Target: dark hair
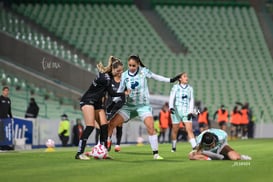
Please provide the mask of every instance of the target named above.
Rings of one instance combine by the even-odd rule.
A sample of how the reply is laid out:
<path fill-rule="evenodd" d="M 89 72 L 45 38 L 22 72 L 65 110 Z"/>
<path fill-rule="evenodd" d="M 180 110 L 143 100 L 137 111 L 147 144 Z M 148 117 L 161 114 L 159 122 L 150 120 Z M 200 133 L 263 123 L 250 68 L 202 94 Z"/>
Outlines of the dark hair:
<path fill-rule="evenodd" d="M 177 77 L 177 81 L 178 79 L 180 84 L 181 81 L 179 80 L 182 75 L 187 74 L 187 72 L 183 72 L 181 73 L 176 76 Z"/>
<path fill-rule="evenodd" d="M 3 91 L 6 89 L 10 90 L 9 89 L 9 87 L 8 86 L 4 86 L 2 90 Z"/>
<path fill-rule="evenodd" d="M 141 67 L 145 67 L 145 66 L 140 59 L 139 56 L 135 55 L 131 55 L 130 57 L 129 55 L 128 61 L 131 59 L 135 60 L 136 62 L 140 64 Z"/>
<path fill-rule="evenodd" d="M 207 132 L 203 134 L 201 141 L 202 146 L 205 147 L 210 147 L 212 144 L 217 142 L 218 141 L 218 137 L 214 134 L 210 132 Z"/>

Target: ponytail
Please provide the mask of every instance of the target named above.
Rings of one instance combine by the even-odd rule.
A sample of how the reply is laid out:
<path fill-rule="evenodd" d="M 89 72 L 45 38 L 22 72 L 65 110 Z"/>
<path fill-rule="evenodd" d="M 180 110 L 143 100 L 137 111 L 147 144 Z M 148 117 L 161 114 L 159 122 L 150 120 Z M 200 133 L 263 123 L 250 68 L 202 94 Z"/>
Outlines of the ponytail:
<path fill-rule="evenodd" d="M 122 65 L 123 65 L 121 61 L 113 56 L 110 56 L 108 60 L 108 65 L 105 67 L 101 62 L 97 64 L 97 70 L 98 68 L 99 72 L 104 73 L 111 73 L 112 69 L 112 67 L 116 68 L 117 66 Z"/>

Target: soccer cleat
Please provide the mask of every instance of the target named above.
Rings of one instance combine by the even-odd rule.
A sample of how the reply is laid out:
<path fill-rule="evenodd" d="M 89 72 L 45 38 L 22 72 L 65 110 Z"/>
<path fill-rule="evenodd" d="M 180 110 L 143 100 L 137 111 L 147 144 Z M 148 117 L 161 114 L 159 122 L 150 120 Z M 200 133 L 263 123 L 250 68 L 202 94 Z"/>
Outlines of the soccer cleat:
<path fill-rule="evenodd" d="M 121 149 L 119 145 L 116 145 L 115 148 L 115 152 L 120 152 Z"/>
<path fill-rule="evenodd" d="M 107 140 L 107 150 L 110 151 L 111 149 L 112 141 L 111 140 Z"/>
<path fill-rule="evenodd" d="M 90 158 L 84 154 L 76 154 L 75 159 L 84 160 L 90 160 Z"/>
<path fill-rule="evenodd" d="M 176 152 L 176 148 L 172 148 L 171 152 Z"/>
<path fill-rule="evenodd" d="M 241 155 L 240 159 L 241 157 L 241 160 L 251 160 L 253 159 L 249 156 L 245 155 Z"/>
<path fill-rule="evenodd" d="M 160 156 L 158 155 L 160 154 L 154 154 L 153 158 L 155 159 L 153 160 L 163 160 L 164 158 Z"/>

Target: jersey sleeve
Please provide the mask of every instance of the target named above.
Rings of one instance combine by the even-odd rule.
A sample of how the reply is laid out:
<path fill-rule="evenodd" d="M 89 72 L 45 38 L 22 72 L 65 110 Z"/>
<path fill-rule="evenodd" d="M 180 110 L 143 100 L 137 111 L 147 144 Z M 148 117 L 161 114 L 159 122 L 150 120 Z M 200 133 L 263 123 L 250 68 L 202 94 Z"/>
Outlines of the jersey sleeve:
<path fill-rule="evenodd" d="M 158 81 L 164 82 L 168 82 L 169 83 L 170 82 L 170 78 L 169 78 L 159 75 L 156 74 L 151 72 L 151 78 L 152 78 Z"/>
<path fill-rule="evenodd" d="M 170 82 L 170 78 L 167 78 L 163 76 L 159 75 L 156 74 L 151 71 L 147 68 L 142 68 L 141 72 L 142 70 L 144 72 L 146 77 L 148 78 L 152 78 L 158 81 L 165 82 Z"/>
<path fill-rule="evenodd" d="M 174 108 L 174 103 L 176 91 L 176 86 L 175 84 L 172 88 L 171 92 L 170 93 L 169 104 L 169 108 Z"/>
<path fill-rule="evenodd" d="M 125 81 L 126 81 L 125 75 L 123 72 L 121 79 L 119 87 L 117 91 L 117 93 L 124 92 L 126 87 L 126 85 Z M 115 103 L 119 101 L 120 99 L 119 97 L 115 97 L 114 99 L 113 97 L 113 102 L 115 102 Z M 120 100 L 125 100 L 125 98 L 120 98 L 122 99 Z"/>
<path fill-rule="evenodd" d="M 189 113 L 193 113 L 194 103 L 194 98 L 193 89 L 191 86 L 191 88 L 190 95 L 191 93 L 190 98 L 189 111 Z"/>
<path fill-rule="evenodd" d="M 107 88 L 107 91 L 111 97 L 125 97 L 125 94 L 122 92 L 115 92 L 112 88 L 111 84 L 110 83 Z"/>

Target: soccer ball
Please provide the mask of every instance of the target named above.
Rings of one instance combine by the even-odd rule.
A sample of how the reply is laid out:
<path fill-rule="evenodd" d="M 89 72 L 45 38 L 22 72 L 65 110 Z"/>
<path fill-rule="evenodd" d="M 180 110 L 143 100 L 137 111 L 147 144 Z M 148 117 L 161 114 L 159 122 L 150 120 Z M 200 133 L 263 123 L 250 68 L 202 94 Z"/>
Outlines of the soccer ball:
<path fill-rule="evenodd" d="M 55 143 L 54 140 L 50 139 L 49 138 L 46 142 L 46 146 L 49 148 L 54 148 L 55 147 Z"/>
<path fill-rule="evenodd" d="M 98 144 L 94 146 L 91 150 L 90 154 L 93 158 L 98 159 L 103 159 L 107 158 L 108 151 L 107 150 L 105 146 L 100 144 Z"/>

